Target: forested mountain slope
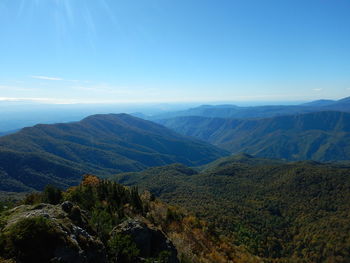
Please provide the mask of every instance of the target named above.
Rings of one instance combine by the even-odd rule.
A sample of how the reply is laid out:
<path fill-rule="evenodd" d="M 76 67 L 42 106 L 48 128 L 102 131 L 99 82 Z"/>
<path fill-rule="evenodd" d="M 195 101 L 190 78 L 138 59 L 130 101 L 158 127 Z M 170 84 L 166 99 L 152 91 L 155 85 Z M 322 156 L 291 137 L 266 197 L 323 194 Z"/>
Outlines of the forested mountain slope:
<path fill-rule="evenodd" d="M 114 180 L 131 185 L 137 185 L 142 188 L 147 189 L 168 202 L 181 205 L 212 222 L 227 235 L 231 236 L 235 243 L 248 247 L 251 252 L 273 262 L 350 262 L 350 241 L 349 237 L 350 227 L 350 166 L 330 164 L 324 164 L 310 161 L 286 163 L 270 160 L 256 159 L 247 155 L 225 157 L 207 166 L 200 172 L 179 164 L 163 167 L 153 168 L 137 173 L 126 173 L 117 175 Z"/>
<path fill-rule="evenodd" d="M 315 160 L 319 161 L 350 160 L 350 113 L 330 111 L 319 112 L 286 116 L 282 116 L 265 119 L 256 119 L 244 120 L 234 119 L 212 118 L 193 116 L 161 120 L 160 123 L 173 130 L 182 134 L 195 137 L 209 142 L 233 153 L 245 152 L 257 156 L 269 158 L 275 158 L 291 160 Z"/>
<path fill-rule="evenodd" d="M 79 175 L 88 172 L 93 172 L 100 175 L 105 175 L 125 171 L 138 171 L 147 167 L 163 165 L 178 162 L 191 166 L 205 164 L 227 154 L 227 152 L 202 141 L 182 136 L 160 125 L 125 114 L 110 114 L 106 115 L 94 115 L 86 118 L 79 122 L 47 125 L 41 125 L 25 128 L 14 134 L 0 137 L 0 177 L 1 183 L 0 190 L 11 191 L 23 191 L 43 188 L 46 184 L 51 183 L 64 187 L 76 183 L 80 180 Z"/>

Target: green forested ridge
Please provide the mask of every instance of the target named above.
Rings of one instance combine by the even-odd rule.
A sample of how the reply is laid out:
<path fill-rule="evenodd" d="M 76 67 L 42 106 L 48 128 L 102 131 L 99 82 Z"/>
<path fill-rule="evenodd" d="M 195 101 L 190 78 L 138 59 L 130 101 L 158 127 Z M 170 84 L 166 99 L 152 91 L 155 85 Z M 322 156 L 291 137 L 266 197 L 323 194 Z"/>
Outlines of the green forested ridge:
<path fill-rule="evenodd" d="M 129 185 L 137 185 L 142 188 L 148 189 L 165 201 L 183 206 L 212 222 L 226 235 L 230 235 L 234 243 L 246 246 L 254 254 L 263 257 L 266 261 L 283 262 L 350 262 L 350 165 L 320 163 L 309 161 L 286 163 L 270 160 L 258 159 L 255 164 L 253 157 L 245 155 L 224 158 L 204 167 L 201 173 L 179 164 L 165 167 L 153 168 L 137 173 L 126 173 L 117 175 L 115 179 Z"/>
<path fill-rule="evenodd" d="M 216 159 L 226 154 L 226 152 L 207 143 L 179 135 L 164 127 L 157 124 L 124 114 L 92 115 L 79 122 L 61 124 L 41 125 L 25 128 L 14 134 L 0 137 L 0 191 L 18 191 L 39 190 L 49 183 L 64 187 L 79 183 L 80 175 L 87 172 L 103 175 L 126 171 L 138 171 L 147 167 L 163 165 L 178 162 L 190 165 L 200 165 Z"/>
<path fill-rule="evenodd" d="M 315 160 L 319 161 L 350 160 L 350 113 L 330 111 L 304 114 L 274 117 L 275 118 L 243 120 L 235 119 L 211 118 L 194 116 L 190 117 L 180 117 L 159 121 L 164 125 L 182 134 L 195 137 L 209 142 L 233 153 L 245 152 L 257 156 L 268 158 L 273 158 L 291 160 Z"/>

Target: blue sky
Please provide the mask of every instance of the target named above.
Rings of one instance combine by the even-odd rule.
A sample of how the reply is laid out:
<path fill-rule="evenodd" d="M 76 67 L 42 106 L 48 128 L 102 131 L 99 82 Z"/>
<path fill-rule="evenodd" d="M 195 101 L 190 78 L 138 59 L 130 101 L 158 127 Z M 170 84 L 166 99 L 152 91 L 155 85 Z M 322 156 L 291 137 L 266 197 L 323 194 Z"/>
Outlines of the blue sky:
<path fill-rule="evenodd" d="M 0 100 L 31 100 L 56 103 L 97 102 L 187 102 L 252 101 L 297 101 L 327 98 L 334 99 L 350 96 L 350 1 L 344 0 L 177 0 L 0 0 Z"/>

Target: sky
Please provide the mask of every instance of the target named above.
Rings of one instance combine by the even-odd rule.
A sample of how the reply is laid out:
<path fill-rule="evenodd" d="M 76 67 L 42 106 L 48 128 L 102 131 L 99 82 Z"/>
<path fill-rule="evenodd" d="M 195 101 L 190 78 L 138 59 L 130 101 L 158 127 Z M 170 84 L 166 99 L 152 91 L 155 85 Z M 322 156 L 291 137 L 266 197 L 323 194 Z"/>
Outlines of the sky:
<path fill-rule="evenodd" d="M 20 101 L 27 100 L 48 103 L 87 103 L 204 102 L 254 101 L 298 101 L 322 99 L 339 99 L 350 95 L 350 0 L 141 0 L 0 0 L 0 101 Z"/>

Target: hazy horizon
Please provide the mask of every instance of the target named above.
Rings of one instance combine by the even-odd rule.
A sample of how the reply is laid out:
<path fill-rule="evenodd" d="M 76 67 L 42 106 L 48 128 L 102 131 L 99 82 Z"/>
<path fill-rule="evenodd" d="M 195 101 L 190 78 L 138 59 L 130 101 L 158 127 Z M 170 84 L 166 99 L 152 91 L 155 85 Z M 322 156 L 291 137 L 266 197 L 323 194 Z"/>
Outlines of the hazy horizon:
<path fill-rule="evenodd" d="M 169 110 L 173 110 L 177 108 L 181 108 L 196 107 L 204 105 L 210 105 L 214 106 L 223 105 L 232 105 L 241 107 L 258 106 L 281 105 L 299 105 L 320 100 L 331 100 L 335 101 L 343 99 L 348 97 L 342 97 L 334 99 L 326 98 L 313 99 L 307 100 L 259 100 L 254 101 L 250 100 L 234 101 L 230 100 L 206 101 L 164 101 L 154 102 L 150 101 L 146 102 L 78 102 L 66 102 L 66 103 L 50 101 L 25 99 L 6 99 L 4 98 L 0 99 L 0 106 L 20 106 L 24 107 L 28 106 L 37 107 L 64 107 L 68 108 L 85 107 L 94 107 L 98 108 L 105 107 L 126 107 L 131 108 L 136 107 L 136 109 L 139 107 L 145 108 L 154 107 L 162 107 L 169 108 Z"/>

